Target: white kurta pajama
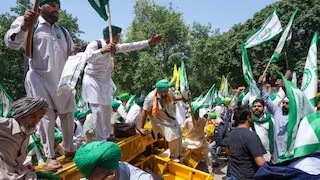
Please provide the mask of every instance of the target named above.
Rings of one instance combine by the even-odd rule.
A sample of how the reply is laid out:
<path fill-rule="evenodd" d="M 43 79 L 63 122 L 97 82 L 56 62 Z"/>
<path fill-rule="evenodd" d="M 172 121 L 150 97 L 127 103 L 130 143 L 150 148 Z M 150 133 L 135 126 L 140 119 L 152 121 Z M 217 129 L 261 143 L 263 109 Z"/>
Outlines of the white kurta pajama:
<path fill-rule="evenodd" d="M 66 152 L 74 152 L 75 150 L 73 144 L 73 113 L 76 107 L 74 95 L 71 92 L 58 96 L 56 92 L 60 77 L 66 61 L 71 52 L 73 44 L 71 37 L 67 32 L 68 37 L 66 37 L 60 27 L 55 24 L 51 26 L 43 17 L 39 16 L 38 21 L 38 26 L 33 35 L 33 57 L 29 61 L 29 70 L 26 75 L 25 80 L 25 88 L 28 97 L 38 97 L 45 98 L 49 105 L 48 110 L 40 122 L 39 130 L 44 146 L 45 153 L 48 158 L 55 158 L 54 143 L 55 120 L 58 115 L 61 120 L 61 126 L 65 148 Z M 20 15 L 12 24 L 10 29 L 5 36 L 5 42 L 8 47 L 12 49 L 17 50 L 24 47 L 25 43 L 25 36 L 28 34 L 20 29 L 24 21 L 24 17 Z M 16 36 L 12 41 L 11 36 L 16 33 Z"/>
<path fill-rule="evenodd" d="M 143 109 L 151 113 L 150 114 L 149 116 L 152 127 L 152 129 L 156 139 L 157 141 L 158 133 L 159 133 L 163 136 L 168 143 L 168 146 L 170 150 L 170 156 L 174 158 L 179 158 L 182 149 L 182 134 L 180 126 L 176 119 L 170 118 L 175 116 L 176 111 L 175 113 L 176 108 L 173 102 L 168 104 L 166 104 L 162 107 L 158 96 L 158 101 L 159 111 L 157 115 L 155 116 L 152 115 L 153 101 L 155 90 L 149 93 L 145 99 L 143 107 Z M 171 117 L 168 117 L 164 110 L 168 113 Z"/>
<path fill-rule="evenodd" d="M 135 103 L 136 104 L 133 104 L 129 111 L 127 115 L 127 118 L 125 122 L 128 123 L 135 123 L 136 127 L 140 127 L 139 124 L 141 124 L 142 114 L 142 109 L 139 105 Z"/>
<path fill-rule="evenodd" d="M 110 137 L 111 131 L 111 124 L 110 126 L 112 108 L 111 107 L 112 96 L 111 83 L 112 68 L 111 53 L 102 54 L 98 47 L 98 43 L 95 41 L 93 41 L 88 44 L 85 53 L 92 53 L 92 56 L 87 59 L 88 63 L 84 71 L 83 83 L 82 92 L 82 96 L 84 101 L 89 103 L 92 109 L 93 117 L 96 121 L 96 127 L 95 132 L 97 140 L 102 141 L 106 141 L 106 139 Z M 140 42 L 120 44 L 116 45 L 116 53 L 123 53 L 142 49 L 149 46 L 148 40 L 140 41 Z M 100 39 L 103 47 L 107 45 L 104 39 Z"/>

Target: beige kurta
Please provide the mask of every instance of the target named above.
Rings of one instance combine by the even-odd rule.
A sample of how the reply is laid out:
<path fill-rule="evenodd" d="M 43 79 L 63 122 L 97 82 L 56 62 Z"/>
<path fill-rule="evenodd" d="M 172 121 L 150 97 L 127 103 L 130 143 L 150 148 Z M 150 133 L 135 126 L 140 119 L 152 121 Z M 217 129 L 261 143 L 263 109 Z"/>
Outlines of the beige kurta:
<path fill-rule="evenodd" d="M 153 131 L 156 137 L 158 133 L 160 133 L 165 137 L 166 141 L 170 142 L 181 137 L 181 130 L 179 125 L 176 119 L 174 119 L 176 112 L 176 108 L 174 104 L 172 103 L 166 104 L 162 107 L 159 101 L 158 99 L 158 101 L 159 111 L 157 116 L 154 116 L 151 114 L 153 105 L 153 101 L 155 90 L 149 93 L 145 99 L 143 107 L 143 109 L 149 112 L 150 112 L 149 118 L 150 118 L 152 126 Z"/>
<path fill-rule="evenodd" d="M 182 127 L 183 130 L 187 130 L 187 134 L 185 140 L 182 145 L 184 147 L 190 149 L 197 149 L 201 147 L 205 147 L 209 145 L 206 144 L 205 131 L 205 125 L 207 121 L 205 118 L 199 118 L 199 119 L 195 121 L 195 125 L 194 125 L 191 117 L 190 117 L 186 119 Z"/>
<path fill-rule="evenodd" d="M 23 164 L 25 160 L 27 155 L 26 153 L 29 142 L 29 135 L 27 135 L 22 132 L 18 123 L 15 119 L 11 118 L 0 118 L 0 145 L 1 143 L 0 150 L 0 180 L 36 180 L 36 174 L 26 168 Z"/>

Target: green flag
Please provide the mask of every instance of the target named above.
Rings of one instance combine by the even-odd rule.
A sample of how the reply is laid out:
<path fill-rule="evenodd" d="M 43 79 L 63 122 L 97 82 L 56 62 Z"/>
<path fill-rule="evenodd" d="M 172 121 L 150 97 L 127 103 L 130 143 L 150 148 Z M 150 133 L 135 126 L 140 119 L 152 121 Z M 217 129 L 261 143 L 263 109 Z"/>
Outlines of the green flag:
<path fill-rule="evenodd" d="M 282 32 L 282 28 L 281 23 L 277 15 L 277 11 L 275 9 L 274 11 L 265 21 L 257 31 L 256 31 L 245 40 L 245 48 L 250 48 L 264 43 L 270 40 L 275 37 L 280 33 Z"/>
<path fill-rule="evenodd" d="M 315 33 L 312 40 L 307 57 L 304 70 L 302 82 L 301 89 L 305 94 L 310 101 L 313 106 L 316 106 L 316 97 L 318 88 L 318 82 L 317 63 L 317 47 L 318 35 L 319 34 Z"/>
<path fill-rule="evenodd" d="M 0 85 L 0 117 L 7 117 L 12 113 L 10 113 L 13 102 L 14 102 L 12 98 L 10 97 L 1 84 Z"/>
<path fill-rule="evenodd" d="M 286 28 L 281 36 L 276 48 L 270 60 L 270 63 L 274 63 L 277 62 L 285 45 L 286 42 L 289 42 L 289 39 L 291 39 L 291 34 L 290 36 L 291 28 L 291 27 L 293 23 L 295 17 L 298 11 L 298 9 L 297 8 L 291 16 Z"/>
<path fill-rule="evenodd" d="M 180 72 L 180 91 L 183 97 L 183 98 L 188 99 L 189 86 L 188 83 L 187 75 L 185 67 L 185 64 L 183 58 L 181 58 L 180 61 L 181 61 Z"/>
<path fill-rule="evenodd" d="M 289 100 L 289 113 L 288 118 L 287 133 L 287 137 L 283 145 L 283 147 L 279 147 L 277 148 L 281 148 L 281 152 L 282 152 L 279 157 L 279 162 L 282 162 L 293 158 L 294 154 L 294 151 L 295 141 L 300 122 L 304 117 L 310 114 L 315 112 L 314 108 L 311 104 L 309 100 L 303 92 L 295 86 L 294 85 L 291 81 L 287 80 L 283 75 L 281 75 L 285 86 L 287 96 Z"/>
<path fill-rule="evenodd" d="M 108 20 L 108 18 L 105 6 L 109 3 L 109 0 L 88 0 L 91 5 L 100 16 L 100 17 L 106 21 Z"/>
<path fill-rule="evenodd" d="M 200 97 L 194 101 L 192 103 L 192 109 L 194 110 L 204 108 L 211 108 L 213 103 L 215 100 L 215 84 L 213 84 L 209 91 L 208 91 L 204 97 L 200 98 Z"/>

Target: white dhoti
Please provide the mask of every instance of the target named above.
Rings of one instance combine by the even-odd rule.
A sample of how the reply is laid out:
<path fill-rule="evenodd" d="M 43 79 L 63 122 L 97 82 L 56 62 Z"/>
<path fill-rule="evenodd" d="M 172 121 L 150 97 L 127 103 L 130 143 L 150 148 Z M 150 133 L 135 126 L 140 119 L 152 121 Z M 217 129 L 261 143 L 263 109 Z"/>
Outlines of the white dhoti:
<path fill-rule="evenodd" d="M 106 105 L 92 104 L 90 102 L 91 111 L 92 109 L 93 120 L 95 123 L 95 130 L 96 140 L 101 141 L 105 141 L 110 137 L 112 128 L 111 125 L 111 117 L 112 109 L 110 105 Z"/>
<path fill-rule="evenodd" d="M 73 143 L 73 129 L 74 127 L 73 112 L 75 109 L 75 100 L 72 92 L 67 93 L 60 96 L 56 96 L 56 87 L 50 87 L 55 83 L 48 82 L 48 78 L 43 78 L 43 74 L 37 72 L 33 70 L 29 70 L 26 76 L 25 83 L 26 92 L 28 97 L 40 97 L 46 99 L 49 105 L 49 107 L 46 113 L 40 121 L 39 130 L 44 147 L 45 154 L 49 158 L 55 158 L 54 142 L 55 122 L 58 115 L 61 121 L 61 126 L 65 151 L 70 152 L 74 152 L 75 150 Z"/>

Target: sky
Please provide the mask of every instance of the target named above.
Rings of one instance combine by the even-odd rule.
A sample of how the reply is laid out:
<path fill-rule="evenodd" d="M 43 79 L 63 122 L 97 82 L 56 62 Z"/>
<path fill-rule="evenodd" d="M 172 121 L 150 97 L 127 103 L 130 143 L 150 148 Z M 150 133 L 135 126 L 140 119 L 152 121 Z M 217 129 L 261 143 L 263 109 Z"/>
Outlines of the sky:
<path fill-rule="evenodd" d="M 218 28 L 222 31 L 228 31 L 234 24 L 243 23 L 248 19 L 252 18 L 254 14 L 264 8 L 264 7 L 277 1 L 278 0 L 155 0 L 156 4 L 168 6 L 171 1 L 174 8 L 183 13 L 184 23 L 191 24 L 195 21 L 199 22 L 202 24 L 207 24 L 210 22 L 214 29 Z M 96 13 L 87 0 L 61 0 L 61 9 L 66 9 L 68 13 L 78 18 L 79 29 L 86 33 L 80 35 L 80 38 L 86 41 L 90 41 L 98 39 L 102 37 L 102 29 L 107 26 L 107 22 L 101 19 L 99 15 Z M 133 6 L 134 4 L 132 0 L 110 0 L 111 16 L 112 24 L 121 27 L 125 30 L 129 27 L 134 17 L 133 10 Z M 14 0 L 2 0 L 2 6 L 0 6 L 0 13 L 8 12 L 10 7 L 15 7 L 16 1 Z"/>

